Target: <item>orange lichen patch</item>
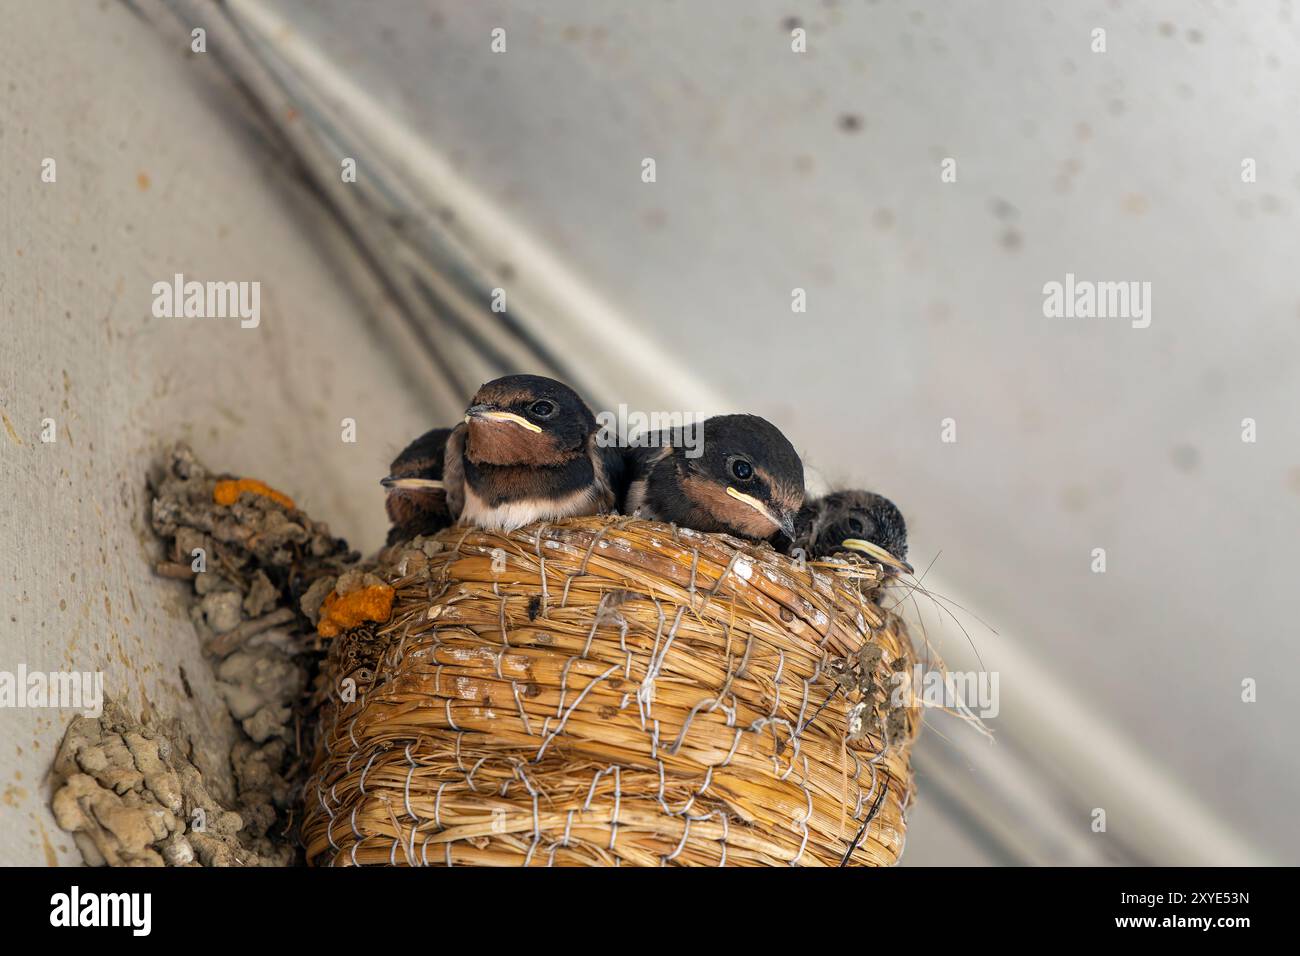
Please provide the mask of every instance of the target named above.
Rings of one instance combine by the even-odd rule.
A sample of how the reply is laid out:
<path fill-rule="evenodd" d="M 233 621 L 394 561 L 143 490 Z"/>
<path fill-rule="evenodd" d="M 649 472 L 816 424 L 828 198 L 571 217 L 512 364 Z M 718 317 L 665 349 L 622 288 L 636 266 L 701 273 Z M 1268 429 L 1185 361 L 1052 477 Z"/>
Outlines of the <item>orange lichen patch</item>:
<path fill-rule="evenodd" d="M 362 588 L 342 596 L 332 591 L 325 599 L 321 607 L 317 633 L 324 637 L 334 637 L 346 630 L 366 621 L 385 622 L 390 618 L 395 594 L 394 589 L 387 585 L 379 584 Z"/>
<path fill-rule="evenodd" d="M 213 497 L 216 504 L 228 506 L 234 504 L 242 493 L 249 492 L 266 497 L 288 509 L 293 509 L 295 505 L 292 499 L 258 480 L 249 478 L 220 480 L 214 488 Z"/>

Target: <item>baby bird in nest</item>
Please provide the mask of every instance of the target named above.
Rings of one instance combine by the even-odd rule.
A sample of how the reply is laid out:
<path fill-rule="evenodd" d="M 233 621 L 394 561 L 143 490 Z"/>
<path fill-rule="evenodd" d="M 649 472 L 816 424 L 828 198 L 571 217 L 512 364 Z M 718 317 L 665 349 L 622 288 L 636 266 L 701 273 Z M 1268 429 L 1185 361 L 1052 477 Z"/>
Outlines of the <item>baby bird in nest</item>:
<path fill-rule="evenodd" d="M 781 532 L 792 536 L 795 532 L 795 517 L 805 497 L 802 461 L 787 438 L 771 423 L 755 415 L 725 415 L 705 419 L 699 445 L 664 443 L 660 448 L 657 435 L 651 446 L 632 449 L 629 454 L 631 483 L 624 507 L 624 512 L 705 532 L 724 532 L 750 540 L 766 540 Z"/>
<path fill-rule="evenodd" d="M 801 508 L 795 523 L 795 532 L 783 549 L 789 553 L 795 548 L 801 548 L 807 557 L 813 560 L 853 553 L 862 554 L 892 570 L 913 573 L 913 567 L 906 562 L 907 544 L 906 524 L 900 511 L 889 498 L 864 490 L 848 490 L 835 492 L 809 502 Z"/>
<path fill-rule="evenodd" d="M 392 462 L 389 475 L 380 482 L 386 490 L 385 506 L 391 525 L 387 540 L 388 546 L 421 535 L 431 535 L 452 524 L 443 478 L 445 452 L 451 429 L 442 428 L 429 431 L 409 444 Z"/>
<path fill-rule="evenodd" d="M 532 375 L 509 375 L 484 384 L 474 396 L 462 423 L 452 430 L 446 446 L 444 477 L 449 513 L 456 520 L 486 528 L 510 531 L 535 521 L 607 513 L 615 509 L 623 490 L 624 461 L 618 448 L 599 446 L 596 418 L 586 403 L 573 389 L 553 379 Z"/>

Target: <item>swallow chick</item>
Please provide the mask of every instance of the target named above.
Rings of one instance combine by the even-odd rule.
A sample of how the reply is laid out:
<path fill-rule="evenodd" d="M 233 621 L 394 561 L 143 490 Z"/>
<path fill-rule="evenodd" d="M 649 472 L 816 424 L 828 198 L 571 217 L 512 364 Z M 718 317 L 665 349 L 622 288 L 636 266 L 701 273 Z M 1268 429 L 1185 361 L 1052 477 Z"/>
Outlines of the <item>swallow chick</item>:
<path fill-rule="evenodd" d="M 391 463 L 388 476 L 380 481 L 386 492 L 385 506 L 391 525 L 387 540 L 388 546 L 421 535 L 430 535 L 452 524 L 443 478 L 445 453 L 452 430 L 444 428 L 429 431 L 409 444 Z"/>
<path fill-rule="evenodd" d="M 805 504 L 798 514 L 791 546 L 803 549 L 807 557 L 815 560 L 840 554 L 861 553 L 890 569 L 913 573 L 912 566 L 906 562 L 907 544 L 906 524 L 901 513 L 892 501 L 880 495 L 865 490 L 847 490 L 835 492 Z"/>
<path fill-rule="evenodd" d="M 795 530 L 794 521 L 805 495 L 802 461 L 789 441 L 774 425 L 759 416 L 741 414 L 712 417 L 704 421 L 697 456 L 685 442 L 632 449 L 630 456 L 630 483 L 624 512 L 707 532 L 723 532 L 751 540 L 766 540 L 781 532 L 792 536 Z"/>
<path fill-rule="evenodd" d="M 511 375 L 486 383 L 476 393 L 462 423 L 453 430 L 447 444 L 444 471 L 449 511 L 459 521 L 491 529 L 512 530 L 535 521 L 604 513 L 615 509 L 621 488 L 623 465 L 618 449 L 597 444 L 597 422 L 590 408 L 574 390 L 556 380 L 534 375 Z"/>

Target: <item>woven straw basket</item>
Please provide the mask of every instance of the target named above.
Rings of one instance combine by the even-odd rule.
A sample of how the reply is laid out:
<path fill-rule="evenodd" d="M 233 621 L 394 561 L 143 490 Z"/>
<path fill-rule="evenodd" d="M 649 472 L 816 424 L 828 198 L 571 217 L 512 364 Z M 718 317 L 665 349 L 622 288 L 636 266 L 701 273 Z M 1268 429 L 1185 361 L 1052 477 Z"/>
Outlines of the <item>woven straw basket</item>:
<path fill-rule="evenodd" d="M 379 572 L 395 590 L 392 616 L 385 624 L 353 628 L 335 640 L 324 669 L 321 727 L 302 831 L 309 861 L 318 865 L 888 865 L 897 861 L 904 843 L 904 816 L 913 792 L 908 755 L 921 720 L 916 708 L 892 703 L 892 673 L 911 667 L 915 654 L 901 622 L 869 600 L 878 569 L 872 565 L 828 562 L 802 566 L 765 546 L 629 518 L 592 517 L 498 533 L 460 527 L 385 553 Z"/>

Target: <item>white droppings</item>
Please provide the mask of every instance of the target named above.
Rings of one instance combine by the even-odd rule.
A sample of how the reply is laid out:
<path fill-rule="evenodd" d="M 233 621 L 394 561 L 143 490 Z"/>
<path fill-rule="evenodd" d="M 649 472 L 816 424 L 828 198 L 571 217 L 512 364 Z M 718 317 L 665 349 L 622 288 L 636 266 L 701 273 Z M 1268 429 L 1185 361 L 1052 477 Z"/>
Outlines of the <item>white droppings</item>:
<path fill-rule="evenodd" d="M 748 561 L 741 560 L 736 562 L 733 569 L 735 574 L 741 578 L 747 581 L 751 578 L 753 571 L 752 565 Z"/>

